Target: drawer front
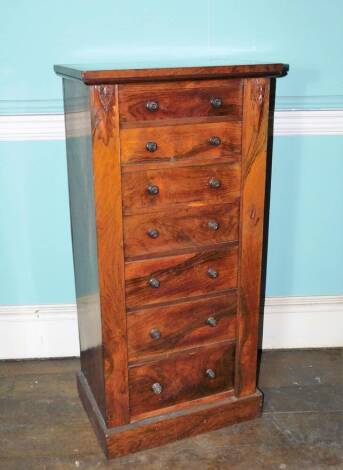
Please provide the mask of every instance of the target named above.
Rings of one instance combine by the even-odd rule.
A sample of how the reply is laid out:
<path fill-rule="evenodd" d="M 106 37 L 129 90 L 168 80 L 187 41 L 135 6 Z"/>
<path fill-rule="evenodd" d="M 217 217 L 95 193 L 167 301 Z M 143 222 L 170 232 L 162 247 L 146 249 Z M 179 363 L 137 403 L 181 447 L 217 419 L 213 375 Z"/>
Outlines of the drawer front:
<path fill-rule="evenodd" d="M 157 212 L 124 216 L 124 248 L 126 257 L 160 253 L 183 248 L 197 247 L 238 240 L 238 220 L 239 204 L 235 203 L 200 207 L 201 208 L 188 208 L 180 210 Z"/>
<path fill-rule="evenodd" d="M 129 368 L 129 389 L 131 414 L 135 416 L 144 413 L 219 392 L 231 389 L 233 385 L 234 363 L 234 344 L 222 345 L 195 351 L 181 353 L 167 359 Z"/>
<path fill-rule="evenodd" d="M 235 80 L 231 80 L 186 82 L 137 85 L 119 85 L 119 94 L 120 118 L 121 122 L 154 120 L 192 117 L 225 116 L 230 119 L 240 119 L 242 114 L 242 80 Z"/>
<path fill-rule="evenodd" d="M 218 165 L 207 165 L 200 167 L 170 168 L 157 170 L 123 171 L 122 177 L 123 191 L 123 206 L 125 212 L 158 209 L 168 205 L 174 208 L 178 204 L 200 205 L 233 202 L 239 197 L 240 183 L 240 163 Z"/>
<path fill-rule="evenodd" d="M 138 163 L 164 161 L 190 161 L 219 158 L 224 156 L 239 155 L 241 150 L 241 122 L 222 122 L 218 123 L 188 124 L 171 126 L 155 127 L 148 127 L 129 129 L 122 129 L 120 134 L 121 144 L 121 159 L 122 163 Z"/>
<path fill-rule="evenodd" d="M 200 300 L 183 302 L 170 306 L 149 308 L 128 314 L 127 320 L 128 328 L 128 346 L 129 360 L 133 361 L 150 355 L 198 346 L 208 343 L 225 340 L 233 340 L 236 336 L 236 325 L 237 293 L 231 293 Z"/>
<path fill-rule="evenodd" d="M 237 286 L 237 260 L 238 250 L 236 244 L 228 247 L 205 251 L 145 260 L 128 262 L 125 265 L 126 304 L 129 309 L 147 305 L 171 301 L 194 296 L 223 291 Z"/>

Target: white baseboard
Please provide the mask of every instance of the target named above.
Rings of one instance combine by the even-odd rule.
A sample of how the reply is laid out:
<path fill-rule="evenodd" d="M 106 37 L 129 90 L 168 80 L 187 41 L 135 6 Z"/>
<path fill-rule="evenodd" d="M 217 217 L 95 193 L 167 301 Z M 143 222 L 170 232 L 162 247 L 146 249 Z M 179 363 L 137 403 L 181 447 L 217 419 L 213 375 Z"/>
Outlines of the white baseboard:
<path fill-rule="evenodd" d="M 323 109 L 321 110 L 278 110 L 275 112 L 274 127 L 274 135 L 343 135 L 343 109 L 337 109 L 327 110 Z M 65 140 L 64 116 L 60 113 L 53 114 L 0 115 L 0 141 Z M 78 121 L 83 122 L 76 112 L 74 118 L 71 113 L 70 117 Z"/>
<path fill-rule="evenodd" d="M 62 304 L 58 305 L 0 306 L 0 359 L 17 359 L 79 356 L 79 345 L 76 312 L 76 307 L 72 304 Z M 263 349 L 270 349 L 343 347 L 343 296 L 317 296 L 315 297 L 270 297 L 266 299 L 264 315 L 263 332 Z"/>
<path fill-rule="evenodd" d="M 0 306 L 0 359 L 18 359 L 37 358 L 64 357 L 79 356 L 79 346 L 76 307 L 74 304 L 58 304 L 56 305 L 38 305 L 16 306 Z"/>
<path fill-rule="evenodd" d="M 315 348 L 343 347 L 343 295 L 341 296 L 321 296 L 299 297 L 270 297 L 266 299 L 264 312 L 263 331 L 263 349 Z"/>

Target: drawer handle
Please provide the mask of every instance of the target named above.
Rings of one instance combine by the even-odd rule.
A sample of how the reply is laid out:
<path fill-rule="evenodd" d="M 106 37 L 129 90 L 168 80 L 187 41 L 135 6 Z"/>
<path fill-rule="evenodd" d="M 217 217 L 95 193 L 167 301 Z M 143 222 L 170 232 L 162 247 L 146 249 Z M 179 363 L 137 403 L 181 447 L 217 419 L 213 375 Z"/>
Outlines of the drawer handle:
<path fill-rule="evenodd" d="M 152 339 L 157 340 L 161 338 L 161 334 L 159 330 L 156 328 L 152 328 L 150 332 L 150 335 Z"/>
<path fill-rule="evenodd" d="M 156 101 L 148 101 L 146 104 L 146 109 L 149 111 L 153 112 L 158 110 L 159 108 L 159 103 Z"/>
<path fill-rule="evenodd" d="M 211 188 L 216 189 L 220 188 L 221 186 L 221 181 L 218 179 L 214 177 L 211 177 L 208 182 L 208 184 Z"/>
<path fill-rule="evenodd" d="M 210 101 L 210 105 L 211 103 L 212 107 L 217 109 L 221 107 L 223 103 L 221 98 L 212 98 Z"/>
<path fill-rule="evenodd" d="M 157 149 L 157 143 L 152 141 L 151 142 L 147 142 L 146 145 L 146 150 L 150 152 L 155 152 Z"/>
<path fill-rule="evenodd" d="M 159 237 L 159 231 L 156 229 L 153 228 L 149 229 L 147 233 L 150 238 L 155 239 Z"/>
<path fill-rule="evenodd" d="M 154 383 L 151 388 L 154 393 L 158 395 L 161 394 L 161 393 L 163 389 L 162 385 L 159 383 Z"/>
<path fill-rule="evenodd" d="M 147 188 L 148 193 L 151 195 L 155 195 L 159 194 L 159 187 L 156 185 L 154 185 L 150 184 Z"/>
<path fill-rule="evenodd" d="M 211 379 L 214 379 L 216 376 L 215 372 L 211 369 L 207 369 L 206 372 L 207 377 Z"/>
<path fill-rule="evenodd" d="M 153 277 L 149 279 L 149 286 L 152 288 L 159 288 L 160 286 L 160 281 L 156 278 Z"/>
<path fill-rule="evenodd" d="M 207 223 L 209 229 L 215 231 L 219 229 L 219 224 L 218 222 L 214 220 L 212 220 L 208 221 L 208 225 Z"/>
<path fill-rule="evenodd" d="M 218 276 L 218 271 L 214 270 L 216 269 L 210 268 L 209 268 L 207 272 L 208 276 L 212 279 L 216 279 Z"/>
<path fill-rule="evenodd" d="M 209 140 L 209 144 L 213 145 L 214 146 L 219 146 L 221 144 L 221 140 L 220 137 L 216 136 L 211 136 Z"/>
<path fill-rule="evenodd" d="M 214 317 L 212 316 L 208 318 L 206 323 L 210 326 L 212 327 L 216 327 L 218 322 L 217 323 L 217 319 Z"/>

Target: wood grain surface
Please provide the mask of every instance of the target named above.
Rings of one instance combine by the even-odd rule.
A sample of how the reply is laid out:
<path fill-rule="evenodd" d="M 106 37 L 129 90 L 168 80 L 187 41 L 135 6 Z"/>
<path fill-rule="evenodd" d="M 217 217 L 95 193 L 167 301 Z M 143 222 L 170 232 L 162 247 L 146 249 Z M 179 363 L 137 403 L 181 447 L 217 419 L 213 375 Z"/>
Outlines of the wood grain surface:
<path fill-rule="evenodd" d="M 239 201 L 232 204 L 221 204 L 167 211 L 130 215 L 124 216 L 124 240 L 125 258 L 144 256 L 188 248 L 197 248 L 238 240 L 238 229 Z M 156 238 L 151 237 L 152 233 Z"/>
<path fill-rule="evenodd" d="M 233 244 L 226 247 L 222 247 L 210 250 L 138 261 L 126 262 L 125 267 L 126 291 L 126 304 L 128 309 L 136 308 L 153 304 L 167 302 L 193 296 L 205 295 L 214 292 L 218 292 L 237 287 L 237 259 L 238 251 L 237 244 Z M 158 288 L 151 287 L 148 282 L 152 279 L 156 279 L 160 283 Z M 217 278 L 211 278 L 208 274 L 209 269 L 217 270 Z"/>
<path fill-rule="evenodd" d="M 129 367 L 130 406 L 132 417 L 150 411 L 162 408 L 232 388 L 234 372 L 234 360 L 235 344 L 220 343 L 219 345 L 198 349 L 191 350 L 181 353 L 176 353 L 166 359 L 135 366 Z M 161 385 L 162 391 L 157 395 L 151 388 L 155 383 Z M 210 369 L 215 375 L 212 379 L 205 372 Z"/>
<path fill-rule="evenodd" d="M 88 85 L 114 84 L 136 82 L 172 81 L 185 80 L 212 79 L 218 79 L 242 77 L 278 77 L 286 75 L 289 68 L 287 64 L 278 63 L 270 64 L 250 64 L 230 65 L 221 65 L 192 67 L 136 68 L 130 68 L 110 67 L 102 69 L 93 68 L 91 64 L 79 67 L 70 65 L 54 65 L 55 72 L 60 75 L 81 80 Z"/>
<path fill-rule="evenodd" d="M 148 88 L 143 85 L 123 85 L 119 86 L 120 120 L 123 122 L 130 121 L 155 120 L 187 117 L 218 116 L 225 116 L 226 119 L 240 119 L 242 108 L 241 98 L 242 96 L 242 85 L 241 80 L 215 80 L 202 82 L 188 81 L 179 82 L 176 87 L 174 82 L 160 84 L 158 83 L 151 84 Z M 147 103 L 153 101 L 158 103 L 158 109 L 154 111 L 149 111 L 146 106 Z M 221 107 L 216 108 L 211 105 L 211 99 L 218 98 L 222 101 Z"/>
<path fill-rule="evenodd" d="M 90 89 L 92 120 L 93 162 L 98 258 L 99 279 L 105 375 L 106 419 L 109 427 L 129 422 L 128 372 L 125 298 L 123 240 L 122 235 L 122 209 L 118 104 L 118 94 L 116 86 L 95 86 Z"/>
<path fill-rule="evenodd" d="M 218 161 L 225 156 L 232 156 L 232 160 L 237 160 L 240 155 L 241 149 L 241 122 L 222 122 L 191 124 L 180 124 L 171 126 L 155 127 L 128 128 L 121 130 L 121 156 L 123 164 L 132 163 L 141 163 L 157 161 L 187 161 L 190 163 L 195 163 L 199 160 L 207 160 L 209 163 Z M 211 144 L 211 137 L 216 137 L 220 139 L 220 145 L 215 145 Z M 149 143 L 154 143 L 157 149 L 151 152 L 146 148 Z"/>
<path fill-rule="evenodd" d="M 128 352 L 130 361 L 138 360 L 156 354 L 168 353 L 175 350 L 203 345 L 212 342 L 236 339 L 236 323 L 237 295 L 235 291 L 231 293 L 198 300 L 187 301 L 168 306 L 148 308 L 133 312 L 128 315 Z M 208 319 L 215 320 L 215 324 L 209 323 Z M 156 339 L 156 331 L 160 335 Z"/>
<path fill-rule="evenodd" d="M 109 429 L 105 427 L 94 399 L 87 383 L 82 373 L 77 376 L 79 394 L 85 409 L 91 421 L 100 443 L 107 457 L 112 458 L 166 444 L 170 442 L 217 429 L 221 427 L 254 418 L 261 414 L 262 396 L 259 391 L 247 397 L 238 398 L 230 396 L 219 400 L 209 400 L 202 404 L 177 410 L 173 412 L 148 418 L 125 425 Z"/>
<path fill-rule="evenodd" d="M 238 337 L 235 388 L 237 396 L 244 396 L 255 392 L 256 386 L 257 345 L 258 337 L 258 328 L 260 308 L 260 286 L 263 236 L 265 187 L 267 148 L 270 80 L 266 78 L 245 80 L 244 88 L 242 156 L 242 190 L 240 216 L 239 296 L 238 319 Z"/>
<path fill-rule="evenodd" d="M 190 206 L 202 206 L 210 204 L 234 202 L 240 195 L 240 163 L 219 165 L 207 165 L 199 167 L 165 168 L 158 170 L 141 170 L 127 172 L 124 170 L 122 175 L 123 191 L 123 205 L 125 213 L 141 213 L 142 210 L 147 211 L 159 210 L 168 206 L 175 210 L 179 204 L 186 204 Z M 156 185 L 159 189 L 159 193 L 155 195 L 148 194 L 148 185 Z M 219 179 L 220 183 L 219 189 L 210 187 L 211 178 Z"/>

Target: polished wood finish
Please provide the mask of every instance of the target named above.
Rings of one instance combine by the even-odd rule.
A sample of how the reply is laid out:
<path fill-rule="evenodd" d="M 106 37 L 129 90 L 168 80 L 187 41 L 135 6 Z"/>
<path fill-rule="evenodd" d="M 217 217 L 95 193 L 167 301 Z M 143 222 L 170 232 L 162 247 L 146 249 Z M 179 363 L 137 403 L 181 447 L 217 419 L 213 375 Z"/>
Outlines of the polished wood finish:
<path fill-rule="evenodd" d="M 95 203 L 97 238 L 100 297 L 102 320 L 102 331 L 104 358 L 106 410 L 106 420 L 109 427 L 129 422 L 129 399 L 128 386 L 126 321 L 125 300 L 124 263 L 122 231 L 122 208 L 120 162 L 119 158 L 120 150 L 118 119 L 118 91 L 117 86 L 96 86 L 91 88 L 90 93 L 92 120 L 92 133 Z"/>
<path fill-rule="evenodd" d="M 77 379 L 79 395 L 91 421 L 101 445 L 108 458 L 116 457 L 166 444 L 182 438 L 191 437 L 201 433 L 212 431 L 225 426 L 254 418 L 261 414 L 262 396 L 258 389 L 254 394 L 247 397 L 238 398 L 231 396 L 213 402 L 209 401 L 192 407 L 182 408 L 176 411 L 136 421 L 130 424 L 108 429 L 105 425 L 92 394 L 82 373 L 78 373 Z"/>
<path fill-rule="evenodd" d="M 256 362 L 263 236 L 264 195 L 271 78 L 287 73 L 288 67 L 282 64 L 160 69 L 81 70 L 77 68 L 56 67 L 58 73 L 78 80 L 66 80 L 65 91 L 68 162 L 75 271 L 81 348 L 81 371 L 78 382 L 80 395 L 105 451 L 111 457 L 143 449 L 256 416 L 260 412 L 261 398 L 256 389 Z"/>
<path fill-rule="evenodd" d="M 210 250 L 138 261 L 126 262 L 125 267 L 126 291 L 126 304 L 128 309 L 137 308 L 143 306 L 161 303 L 194 296 L 203 295 L 213 292 L 220 292 L 237 287 L 237 258 L 238 254 L 237 243 L 231 245 Z M 148 282 L 153 278 L 161 284 L 157 288 L 151 287 Z M 214 269 L 217 273 L 217 278 L 211 278 L 208 274 L 208 269 Z"/>
<path fill-rule="evenodd" d="M 163 412 L 163 408 L 182 402 L 188 401 L 233 388 L 235 344 L 220 343 L 218 345 L 200 349 L 187 350 L 187 352 L 170 354 L 167 359 L 151 362 L 141 365 L 134 365 L 129 368 L 130 398 L 130 407 L 133 418 L 143 413 L 154 410 L 159 409 Z M 152 384 L 159 384 L 161 388 L 161 393 L 154 393 Z M 208 376 L 207 371 L 213 372 L 213 377 Z"/>
<path fill-rule="evenodd" d="M 128 314 L 128 353 L 130 362 L 139 360 L 168 351 L 173 351 L 226 340 L 234 340 L 236 336 L 236 325 L 237 295 L 235 291 L 230 293 L 198 300 L 190 300 L 172 305 L 142 309 Z M 160 335 L 154 336 L 154 332 Z"/>
<path fill-rule="evenodd" d="M 260 306 L 260 289 L 262 254 L 264 214 L 265 183 L 268 131 L 270 81 L 264 78 L 246 80 L 244 85 L 242 155 L 242 188 L 240 218 L 240 251 L 238 325 L 238 334 L 236 376 L 235 385 L 237 397 L 252 394 L 256 388 L 256 372 L 258 329 Z"/>
<path fill-rule="evenodd" d="M 227 202 L 234 202 L 240 195 L 240 163 L 231 163 L 233 164 L 209 165 L 189 168 L 189 167 L 178 168 L 176 173 L 175 168 L 164 168 L 160 170 L 151 170 L 123 171 L 122 177 L 123 191 L 123 207 L 125 213 L 160 210 L 168 206 L 173 206 L 174 210 L 180 204 L 185 204 L 189 206 L 196 206 Z M 159 193 L 155 195 L 149 194 L 148 189 L 149 185 L 156 185 L 159 189 Z M 220 183 L 220 187 L 216 188 L 209 187 L 211 178 L 219 179 Z"/>
<path fill-rule="evenodd" d="M 92 155 L 89 92 L 88 88 L 83 83 L 64 79 L 63 84 L 66 130 L 66 142 L 70 207 L 71 224 L 73 243 L 73 258 L 75 270 L 75 287 L 78 317 L 81 369 L 87 380 L 102 415 L 106 414 L 105 400 L 103 356 L 101 326 L 101 313 L 99 295 L 96 227 L 95 216 L 95 202 L 93 183 L 93 168 Z M 78 111 L 81 117 L 77 120 L 73 118 Z"/>
<path fill-rule="evenodd" d="M 220 162 L 221 158 L 225 156 L 233 156 L 235 161 L 241 152 L 241 122 L 216 122 L 214 123 L 184 124 L 161 127 L 126 128 L 121 131 L 121 156 L 123 164 L 132 163 L 140 163 L 164 161 L 169 161 L 171 162 L 183 160 L 190 163 L 205 160 L 209 163 L 216 161 Z M 211 144 L 211 137 L 218 137 L 220 140 L 220 145 L 215 145 Z M 149 151 L 147 147 L 150 142 L 156 144 L 156 150 Z"/>
<path fill-rule="evenodd" d="M 88 85 L 114 84 L 136 82 L 172 81 L 181 80 L 210 79 L 228 79 L 240 77 L 280 77 L 286 75 L 289 68 L 287 64 L 277 63 L 273 64 L 259 64 L 219 65 L 199 67 L 165 67 L 161 68 L 127 67 L 114 67 L 111 69 L 105 68 L 93 70 L 91 67 L 60 65 L 55 65 L 54 69 L 56 73 L 62 76 L 81 80 Z"/>
<path fill-rule="evenodd" d="M 120 111 L 120 118 L 121 122 L 134 121 L 154 121 L 168 119 L 198 117 L 225 116 L 225 120 L 234 119 L 240 119 L 242 112 L 242 82 L 238 80 L 223 81 L 217 80 L 196 82 L 192 81 L 181 82 L 176 84 L 172 82 L 161 84 L 155 83 L 151 84 L 147 93 L 145 85 L 121 85 L 119 89 Z M 158 109 L 151 111 L 146 107 L 147 103 L 153 101 L 158 104 Z M 219 98 L 222 102 L 219 107 L 214 107 L 211 103 L 212 98 Z"/>
<path fill-rule="evenodd" d="M 126 258 L 145 256 L 189 248 L 192 249 L 238 240 L 238 226 L 239 206 L 238 202 L 231 204 L 208 205 L 201 207 L 190 207 L 169 212 L 163 211 L 124 216 L 124 248 Z M 150 230 L 157 230 L 156 238 L 149 236 Z"/>

